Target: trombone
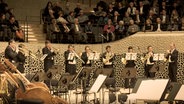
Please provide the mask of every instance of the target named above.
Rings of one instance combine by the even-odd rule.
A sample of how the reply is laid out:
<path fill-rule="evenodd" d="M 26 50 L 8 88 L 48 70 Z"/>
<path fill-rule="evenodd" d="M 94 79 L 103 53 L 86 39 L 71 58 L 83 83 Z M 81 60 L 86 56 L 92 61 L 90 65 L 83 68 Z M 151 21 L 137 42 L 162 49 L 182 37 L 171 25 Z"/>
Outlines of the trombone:
<path fill-rule="evenodd" d="M 26 56 L 29 56 L 35 59 L 37 59 L 37 57 L 33 52 L 26 48 L 20 48 L 19 46 L 19 52 L 20 52 Z"/>
<path fill-rule="evenodd" d="M 58 54 L 60 50 L 54 47 L 50 48 L 53 49 L 54 53 Z"/>

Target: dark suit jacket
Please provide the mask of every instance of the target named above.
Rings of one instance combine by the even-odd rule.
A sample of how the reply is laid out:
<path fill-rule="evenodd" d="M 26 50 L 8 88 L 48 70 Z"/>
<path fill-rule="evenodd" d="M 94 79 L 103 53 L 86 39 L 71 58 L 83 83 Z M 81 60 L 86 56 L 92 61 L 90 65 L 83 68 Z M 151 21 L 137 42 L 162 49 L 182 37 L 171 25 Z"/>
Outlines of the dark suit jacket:
<path fill-rule="evenodd" d="M 78 32 L 77 29 L 76 30 L 76 25 L 75 24 L 71 24 L 71 29 L 73 33 L 74 31 L 74 34 L 79 34 L 77 33 L 80 31 L 81 33 L 82 31 L 82 29 L 79 23 L 78 26 L 79 30 Z"/>
<path fill-rule="evenodd" d="M 167 54 L 166 59 L 169 59 L 169 55 L 170 56 L 172 57 L 170 58 L 172 62 L 172 63 L 177 65 L 178 55 L 178 51 L 175 49 L 171 54 Z"/>
<path fill-rule="evenodd" d="M 13 50 L 10 46 L 7 46 L 5 50 L 5 58 L 9 59 L 10 62 L 14 61 L 17 62 L 17 52 Z"/>
<path fill-rule="evenodd" d="M 18 70 L 22 73 L 24 73 L 24 65 L 26 57 L 25 56 L 22 52 L 18 52 L 17 57 L 17 62 L 19 63 L 17 67 Z"/>
<path fill-rule="evenodd" d="M 165 25 L 163 23 L 162 25 L 161 23 L 160 28 L 162 31 L 166 31 Z M 154 23 L 153 30 L 153 31 L 157 31 L 158 27 L 158 26 L 157 22 L 155 25 Z"/>
<path fill-rule="evenodd" d="M 86 65 L 88 61 L 88 57 L 86 52 L 83 52 L 81 56 L 81 59 L 85 62 L 81 65 L 85 66 Z"/>
<path fill-rule="evenodd" d="M 44 54 L 48 54 L 46 58 L 44 60 L 44 69 L 46 73 L 49 69 L 50 67 L 51 69 L 52 65 L 54 65 L 54 63 L 53 56 L 57 54 L 53 52 L 50 51 L 52 50 L 50 50 L 46 47 L 45 46 L 42 50 L 43 55 Z"/>

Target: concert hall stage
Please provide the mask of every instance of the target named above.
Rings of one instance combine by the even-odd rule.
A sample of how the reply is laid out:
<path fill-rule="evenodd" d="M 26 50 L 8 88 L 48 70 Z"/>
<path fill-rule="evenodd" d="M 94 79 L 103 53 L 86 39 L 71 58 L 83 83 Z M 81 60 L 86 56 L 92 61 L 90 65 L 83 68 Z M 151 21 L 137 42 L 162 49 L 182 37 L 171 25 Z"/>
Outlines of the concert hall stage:
<path fill-rule="evenodd" d="M 98 52 L 100 53 L 105 52 L 105 48 L 108 44 L 112 47 L 112 51 L 116 54 L 115 59 L 114 65 L 116 84 L 117 87 L 121 87 L 121 93 L 124 93 L 128 91 L 128 89 L 124 89 L 124 78 L 121 77 L 121 73 L 124 68 L 124 66 L 121 61 L 123 53 L 125 53 L 128 51 L 128 47 L 131 46 L 134 48 L 134 52 L 139 53 L 138 60 L 136 61 L 137 75 L 137 79 L 144 77 L 144 66 L 140 59 L 140 56 L 147 51 L 147 46 L 150 45 L 154 48 L 153 49 L 154 53 L 166 53 L 166 52 L 169 48 L 170 43 L 173 42 L 176 44 L 176 47 L 179 52 L 178 63 L 178 70 L 177 74 L 178 82 L 182 84 L 184 83 L 184 53 L 184 32 L 182 31 L 169 31 L 165 32 L 139 32 L 133 35 L 127 37 L 123 39 L 116 41 L 107 43 L 91 44 L 74 44 L 76 53 L 80 53 L 84 51 L 84 46 L 89 46 L 93 51 Z M 43 60 L 39 59 L 43 56 L 42 51 L 43 46 L 44 48 L 44 43 L 23 43 L 33 54 L 35 54 L 36 58 L 31 56 L 28 56 L 26 60 L 25 69 L 25 73 L 34 73 L 43 70 Z M 53 78 L 57 79 L 62 76 L 65 70 L 64 57 L 63 53 L 67 50 L 68 44 L 52 44 L 53 47 L 59 49 L 59 52 L 54 58 L 55 65 L 59 67 L 59 73 Z M 168 77 L 168 64 L 166 63 L 164 67 L 162 72 L 158 71 L 155 78 L 162 79 L 167 79 Z M 8 44 L 8 42 L 0 42 L 0 57 L 4 57 L 4 51 L 5 49 Z M 95 68 L 102 68 L 103 63 L 99 61 L 95 62 L 94 65 Z M 76 95 L 71 92 L 71 101 L 75 104 L 75 100 Z M 82 62 L 79 60 L 77 60 L 77 67 L 79 70 L 82 66 L 81 67 Z M 94 81 L 93 77 L 94 73 L 91 73 L 90 82 L 91 85 Z M 105 98 L 105 102 L 108 102 L 108 93 L 106 93 Z M 94 96 L 95 95 L 90 95 L 89 100 Z M 16 43 L 18 47 L 18 45 L 20 43 Z M 80 98 L 81 96 L 82 95 L 77 96 Z"/>

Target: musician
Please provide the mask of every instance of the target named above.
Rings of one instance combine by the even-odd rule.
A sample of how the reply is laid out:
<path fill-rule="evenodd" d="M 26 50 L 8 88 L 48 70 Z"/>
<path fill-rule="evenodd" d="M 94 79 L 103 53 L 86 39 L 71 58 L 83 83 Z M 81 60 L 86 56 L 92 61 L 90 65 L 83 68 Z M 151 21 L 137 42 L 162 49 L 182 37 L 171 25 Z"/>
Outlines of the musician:
<path fill-rule="evenodd" d="M 177 75 L 176 77 L 177 73 L 177 65 L 178 55 L 178 51 L 177 51 L 174 43 L 171 43 L 170 45 L 170 49 L 168 50 L 167 51 L 166 59 L 168 60 L 169 64 L 168 68 L 169 72 L 169 77 L 172 83 L 173 82 L 177 82 Z"/>
<path fill-rule="evenodd" d="M 81 65 L 84 66 L 91 67 L 91 60 L 88 59 L 88 58 L 90 55 L 91 51 L 89 46 L 85 46 L 85 52 L 82 52 L 81 57 L 81 59 L 85 62 Z"/>
<path fill-rule="evenodd" d="M 54 65 L 54 57 L 56 54 L 52 48 L 51 44 L 52 43 L 48 40 L 45 41 L 45 46 L 42 50 L 43 55 L 47 54 L 45 55 L 47 55 L 45 59 L 44 60 L 44 70 L 46 73 L 49 69 L 50 68 Z"/>
<path fill-rule="evenodd" d="M 17 62 L 17 55 L 15 42 L 12 38 L 8 43 L 8 45 L 5 50 L 5 58 L 6 58 L 11 62 L 14 64 Z"/>
<path fill-rule="evenodd" d="M 17 69 L 22 73 L 24 73 L 25 68 L 24 67 L 26 56 L 27 53 L 24 51 L 25 47 L 25 45 L 23 44 L 19 44 L 18 49 L 19 47 L 19 50 L 17 56 L 17 60 L 18 64 Z"/>
<path fill-rule="evenodd" d="M 136 78 L 125 78 L 125 88 L 133 88 L 135 84 L 136 80 Z M 134 71 L 134 69 L 136 65 L 135 64 L 135 60 L 128 60 L 124 59 L 123 61 L 122 59 L 123 64 L 125 64 L 125 68 L 132 68 Z M 130 46 L 128 48 L 128 53 L 133 53 L 133 48 L 134 47 Z"/>
<path fill-rule="evenodd" d="M 74 51 L 74 46 L 70 44 L 68 46 L 68 50 L 64 52 L 65 62 L 65 68 L 66 72 L 71 74 L 72 75 L 76 74 L 76 55 L 74 53 L 75 49 Z"/>
<path fill-rule="evenodd" d="M 114 54 L 111 50 L 111 46 L 107 45 L 109 46 L 106 46 L 106 53 L 105 51 L 102 55 L 103 65 L 104 69 L 107 68 L 113 68 L 113 64 L 115 63 L 113 63 L 115 55 Z M 114 72 L 111 72 L 113 73 L 109 76 L 113 76 Z"/>
<path fill-rule="evenodd" d="M 145 63 L 144 61 L 145 67 L 144 66 L 145 70 L 145 76 L 148 78 L 154 78 L 155 76 L 155 72 L 150 72 L 150 71 L 154 64 L 153 55 L 154 55 L 152 46 L 148 46 L 147 49 L 148 51 L 145 56 Z"/>

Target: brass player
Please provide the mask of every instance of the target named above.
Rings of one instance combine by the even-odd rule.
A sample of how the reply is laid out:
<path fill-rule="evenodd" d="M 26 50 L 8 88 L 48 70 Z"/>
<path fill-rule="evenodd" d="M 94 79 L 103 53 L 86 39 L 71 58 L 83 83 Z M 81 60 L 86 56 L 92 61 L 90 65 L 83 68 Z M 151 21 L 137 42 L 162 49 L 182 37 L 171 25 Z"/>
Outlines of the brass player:
<path fill-rule="evenodd" d="M 127 60 L 124 58 L 122 58 L 121 62 L 122 60 L 122 62 L 125 66 L 125 68 L 132 68 L 132 70 L 134 70 L 136 65 L 135 64 L 135 60 L 131 59 L 132 60 Z M 125 88 L 133 88 L 135 84 L 136 80 L 136 78 L 125 78 Z M 131 53 L 133 54 L 134 52 L 133 53 L 133 48 L 134 47 L 130 46 L 128 48 L 128 53 L 132 54 Z"/>
<path fill-rule="evenodd" d="M 111 46 L 107 45 L 109 46 L 106 46 L 106 52 L 103 53 L 102 56 L 103 63 L 104 69 L 107 68 L 113 68 L 113 63 L 114 65 L 113 60 L 114 62 L 114 56 L 115 56 L 113 52 L 111 50 Z M 112 73 L 110 76 L 111 78 L 113 76 L 114 72 L 113 70 Z"/>
<path fill-rule="evenodd" d="M 154 54 L 152 46 L 148 46 L 147 49 L 147 53 L 145 55 L 144 60 L 143 58 L 144 62 L 145 66 L 144 64 L 145 68 L 144 66 L 145 72 L 145 76 L 148 78 L 154 78 L 155 77 L 155 73 L 157 72 L 150 72 L 150 71 L 154 64 L 153 56 Z"/>

